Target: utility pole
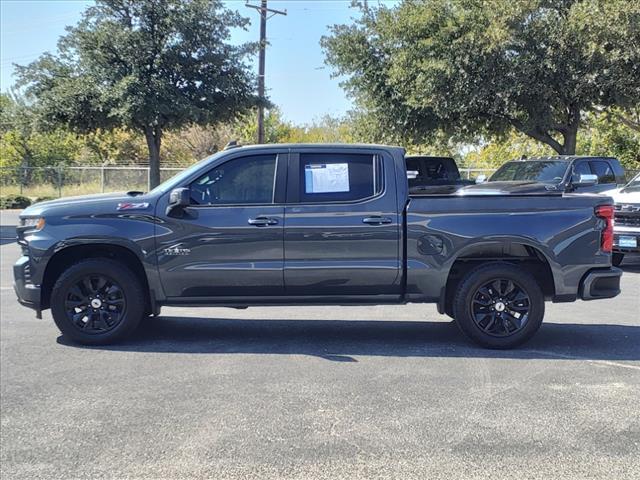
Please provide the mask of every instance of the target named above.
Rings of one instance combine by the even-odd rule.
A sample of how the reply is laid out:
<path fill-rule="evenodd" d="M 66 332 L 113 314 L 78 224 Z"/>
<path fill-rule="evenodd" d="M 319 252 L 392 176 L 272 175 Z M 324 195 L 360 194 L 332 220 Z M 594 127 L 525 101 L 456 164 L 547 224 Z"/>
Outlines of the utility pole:
<path fill-rule="evenodd" d="M 267 0 L 261 0 L 261 6 L 246 4 L 245 6 L 259 11 L 260 15 L 260 45 L 258 75 L 258 94 L 260 102 L 258 109 L 258 144 L 264 144 L 264 115 L 265 89 L 265 72 L 266 36 L 266 24 L 267 20 L 275 15 L 287 15 L 286 9 L 283 11 L 267 8 Z M 268 17 L 268 13 L 272 14 Z"/>

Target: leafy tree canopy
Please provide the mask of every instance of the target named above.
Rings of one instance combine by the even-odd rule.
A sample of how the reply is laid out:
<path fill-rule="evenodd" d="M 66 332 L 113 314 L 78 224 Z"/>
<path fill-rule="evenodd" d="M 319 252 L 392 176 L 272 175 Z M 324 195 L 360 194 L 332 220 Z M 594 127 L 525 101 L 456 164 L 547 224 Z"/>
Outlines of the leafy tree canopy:
<path fill-rule="evenodd" d="M 488 0 L 481 2 L 465 0 L 404 0 L 399 6 L 366 11 L 354 24 L 333 26 L 330 35 L 321 39 L 327 62 L 334 67 L 336 75 L 347 75 L 345 85 L 361 108 L 373 118 L 377 130 L 390 132 L 410 143 L 420 144 L 436 130 L 468 138 L 484 135 L 504 134 L 513 128 L 551 147 L 558 153 L 570 154 L 576 151 L 577 134 L 583 113 L 616 106 L 637 107 L 640 96 L 640 3 L 622 0 Z"/>
<path fill-rule="evenodd" d="M 229 120 L 255 103 L 254 82 L 246 59 L 256 45 L 250 44 L 236 46 L 229 44 L 230 28 L 247 26 L 248 20 L 224 8 L 220 0 L 98 0 L 95 5 L 87 9 L 78 25 L 68 28 L 67 34 L 59 40 L 57 55 L 46 54 L 27 66 L 17 68 L 19 84 L 28 86 L 27 91 L 38 99 L 38 107 L 43 117 L 55 125 L 64 124 L 82 132 L 119 127 L 128 127 L 144 132 L 149 151 L 152 186 L 159 182 L 160 149 L 163 131 L 193 123 L 207 124 Z"/>

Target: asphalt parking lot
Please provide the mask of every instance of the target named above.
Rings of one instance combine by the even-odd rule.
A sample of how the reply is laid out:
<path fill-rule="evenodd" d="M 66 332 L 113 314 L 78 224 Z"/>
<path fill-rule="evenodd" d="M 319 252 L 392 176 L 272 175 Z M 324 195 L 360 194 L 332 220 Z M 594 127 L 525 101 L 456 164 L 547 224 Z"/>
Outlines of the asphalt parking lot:
<path fill-rule="evenodd" d="M 131 341 L 114 347 L 89 348 L 72 345 L 60 336 L 47 311 L 42 321 L 17 303 L 11 285 L 11 266 L 20 253 L 12 239 L 16 215 L 2 212 L 0 356 L 1 391 L 0 475 L 3 479 L 68 478 L 289 478 L 312 479 L 361 478 L 435 479 L 470 478 L 587 478 L 640 479 L 640 260 L 625 265 L 622 295 L 612 300 L 549 305 L 544 325 L 533 341 L 514 351 L 486 351 L 466 343 L 453 324 L 430 305 L 368 307 L 250 308 L 244 311 L 221 308 L 164 308 L 160 318 L 148 320 Z"/>

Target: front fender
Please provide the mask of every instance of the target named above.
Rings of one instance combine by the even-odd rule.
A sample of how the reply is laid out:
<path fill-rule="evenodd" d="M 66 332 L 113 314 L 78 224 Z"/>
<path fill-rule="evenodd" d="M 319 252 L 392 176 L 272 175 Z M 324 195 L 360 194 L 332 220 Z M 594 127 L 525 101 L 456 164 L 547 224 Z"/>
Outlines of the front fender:
<path fill-rule="evenodd" d="M 154 238 L 155 224 L 152 215 L 122 214 L 69 216 L 56 218 L 47 218 L 47 223 L 45 228 L 27 238 L 32 262 L 35 266 L 33 279 L 35 283 L 41 284 L 48 264 L 54 256 L 67 249 L 79 246 L 95 245 L 114 246 L 124 248 L 133 253 L 140 261 L 144 270 L 150 287 L 158 299 L 165 298 L 159 279 L 154 248 Z"/>

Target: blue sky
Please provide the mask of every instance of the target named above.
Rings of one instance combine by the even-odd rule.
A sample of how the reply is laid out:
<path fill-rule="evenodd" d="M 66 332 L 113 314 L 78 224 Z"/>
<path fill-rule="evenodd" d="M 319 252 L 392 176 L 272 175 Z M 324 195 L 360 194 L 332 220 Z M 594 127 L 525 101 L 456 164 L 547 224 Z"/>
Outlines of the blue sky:
<path fill-rule="evenodd" d="M 267 34 L 270 44 L 267 50 L 266 73 L 266 84 L 270 99 L 281 108 L 285 118 L 296 123 L 309 123 L 325 114 L 340 115 L 350 109 L 350 102 L 338 84 L 339 80 L 330 78 L 330 69 L 324 66 L 323 55 L 319 45 L 320 37 L 327 32 L 327 26 L 338 23 L 348 23 L 357 13 L 350 5 L 350 0 L 281 1 L 269 0 L 269 8 L 287 10 L 288 16 L 275 16 L 268 21 Z M 1 33 L 0 42 L 1 71 L 0 88 L 4 92 L 14 83 L 13 72 L 13 63 L 26 64 L 34 60 L 45 51 L 55 52 L 58 37 L 63 34 L 65 26 L 76 23 L 84 9 L 93 2 L 81 0 L 0 0 Z M 236 31 L 233 35 L 233 42 L 256 41 L 259 35 L 259 25 L 258 12 L 244 6 L 245 0 L 229 0 L 226 4 L 251 19 L 249 31 Z M 250 0 L 256 5 L 259 0 Z"/>

